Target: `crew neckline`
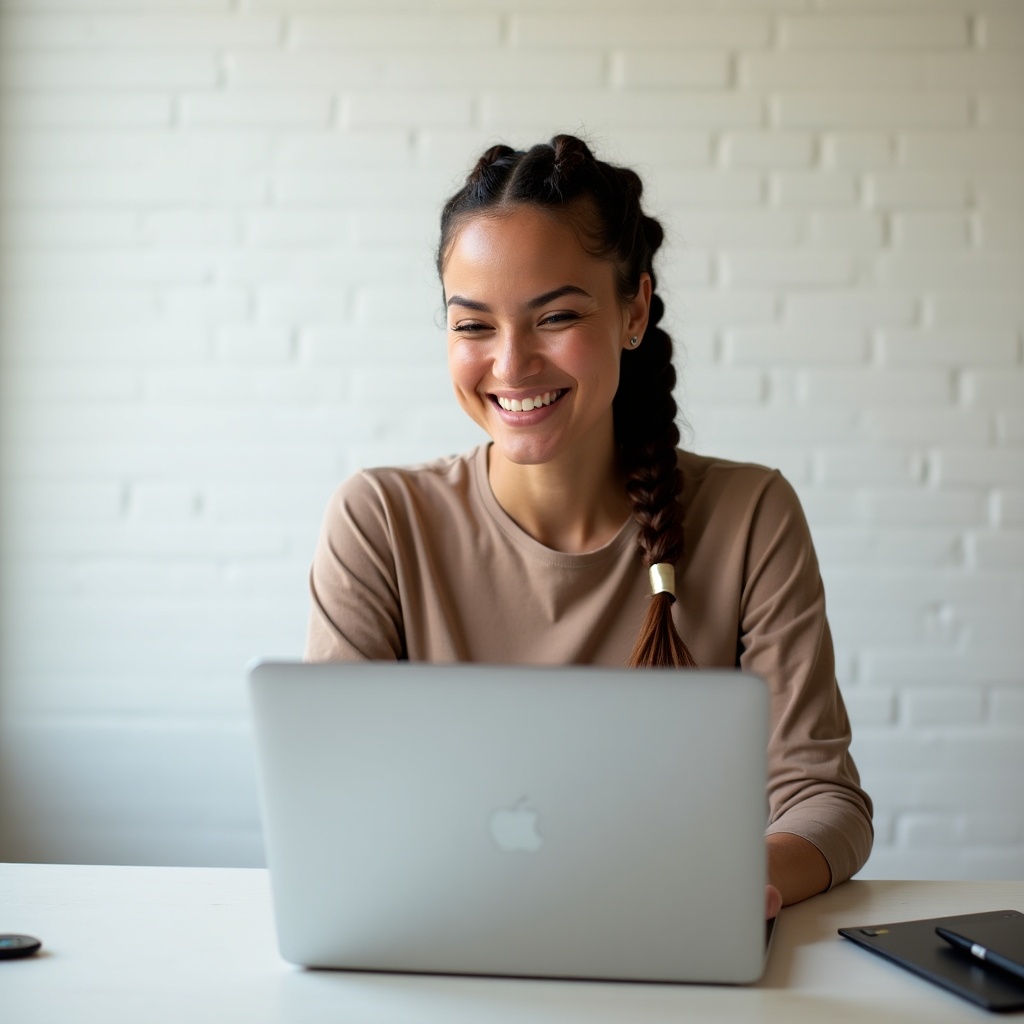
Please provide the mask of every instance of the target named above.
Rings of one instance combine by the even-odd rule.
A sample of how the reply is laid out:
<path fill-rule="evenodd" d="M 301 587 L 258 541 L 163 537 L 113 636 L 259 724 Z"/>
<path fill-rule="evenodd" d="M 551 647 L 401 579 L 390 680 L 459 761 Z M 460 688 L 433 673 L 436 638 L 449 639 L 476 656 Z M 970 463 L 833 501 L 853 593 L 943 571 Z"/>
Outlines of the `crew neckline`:
<path fill-rule="evenodd" d="M 620 555 L 626 546 L 635 543 L 635 526 L 632 517 L 627 518 L 614 537 L 604 545 L 591 551 L 578 553 L 560 551 L 546 546 L 523 529 L 502 507 L 495 496 L 489 482 L 488 471 L 488 451 L 493 441 L 478 445 L 472 461 L 472 465 L 478 493 L 485 508 L 500 530 L 519 547 L 541 561 L 567 568 L 586 568 L 611 560 Z"/>

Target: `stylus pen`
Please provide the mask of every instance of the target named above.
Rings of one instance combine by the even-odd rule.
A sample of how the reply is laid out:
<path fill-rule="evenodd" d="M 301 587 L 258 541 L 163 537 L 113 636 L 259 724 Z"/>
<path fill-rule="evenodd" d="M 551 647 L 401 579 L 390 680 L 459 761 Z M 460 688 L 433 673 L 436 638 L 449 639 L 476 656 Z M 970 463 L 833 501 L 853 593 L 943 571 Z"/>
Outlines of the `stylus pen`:
<path fill-rule="evenodd" d="M 969 938 L 941 927 L 936 927 L 935 931 L 943 939 L 955 947 L 965 951 L 976 958 L 1013 974 L 1020 979 L 1024 979 L 1024 964 L 1016 962 L 975 942 Z"/>

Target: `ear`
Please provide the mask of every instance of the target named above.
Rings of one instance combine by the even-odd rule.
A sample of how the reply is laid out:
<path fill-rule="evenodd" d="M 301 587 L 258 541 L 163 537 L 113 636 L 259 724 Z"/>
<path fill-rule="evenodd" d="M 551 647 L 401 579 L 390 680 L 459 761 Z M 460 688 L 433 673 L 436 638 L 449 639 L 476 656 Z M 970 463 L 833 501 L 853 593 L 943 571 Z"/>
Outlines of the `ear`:
<path fill-rule="evenodd" d="M 648 323 L 653 286 L 650 275 L 645 272 L 640 275 L 639 285 L 636 296 L 625 305 L 624 312 L 624 320 L 625 334 L 622 345 L 626 349 L 631 349 L 630 338 L 635 337 L 642 339 Z"/>

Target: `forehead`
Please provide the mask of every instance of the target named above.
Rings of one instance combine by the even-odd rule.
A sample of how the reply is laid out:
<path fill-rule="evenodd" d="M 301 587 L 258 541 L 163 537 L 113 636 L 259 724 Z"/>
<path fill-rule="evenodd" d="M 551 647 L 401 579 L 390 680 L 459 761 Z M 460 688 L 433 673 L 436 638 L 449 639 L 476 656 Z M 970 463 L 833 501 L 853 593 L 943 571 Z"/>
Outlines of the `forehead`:
<path fill-rule="evenodd" d="M 611 262 L 595 257 L 586 251 L 571 224 L 561 217 L 538 207 L 518 206 L 506 211 L 479 214 L 469 218 L 456 229 L 448 249 L 442 276 L 446 292 L 455 290 L 460 292 L 474 284 L 479 288 L 514 288 L 536 289 L 555 280 L 558 285 L 586 280 L 593 286 L 613 286 L 613 271 Z"/>

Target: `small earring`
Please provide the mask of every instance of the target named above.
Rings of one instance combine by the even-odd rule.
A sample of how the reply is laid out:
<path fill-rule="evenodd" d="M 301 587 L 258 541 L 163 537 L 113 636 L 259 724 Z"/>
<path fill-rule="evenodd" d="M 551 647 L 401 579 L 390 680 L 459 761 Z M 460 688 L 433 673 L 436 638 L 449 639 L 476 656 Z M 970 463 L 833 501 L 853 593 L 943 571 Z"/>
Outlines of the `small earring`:
<path fill-rule="evenodd" d="M 635 348 L 639 344 L 639 340 L 640 340 L 638 336 L 632 336 L 629 341 L 630 346 Z"/>

